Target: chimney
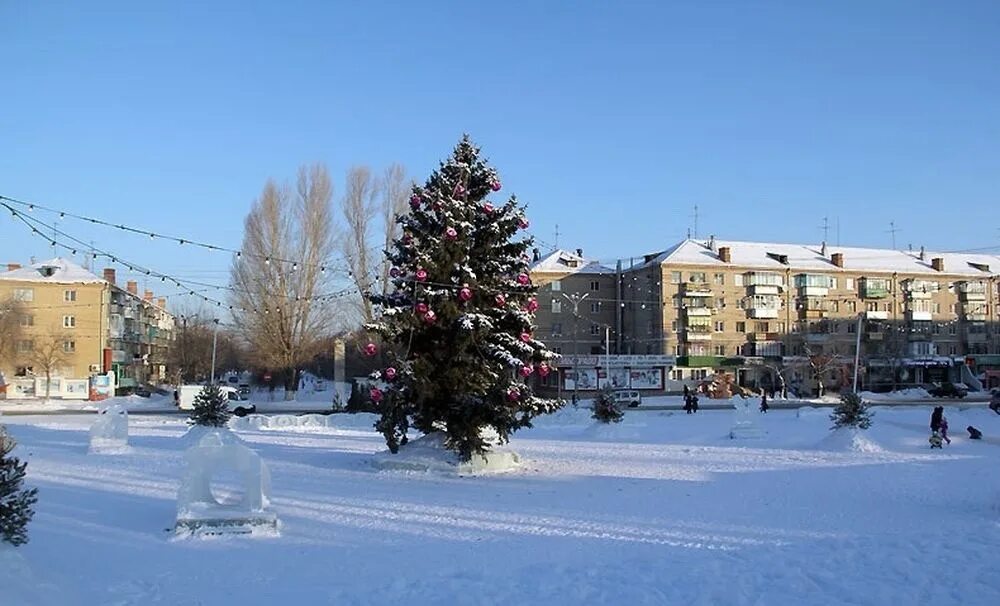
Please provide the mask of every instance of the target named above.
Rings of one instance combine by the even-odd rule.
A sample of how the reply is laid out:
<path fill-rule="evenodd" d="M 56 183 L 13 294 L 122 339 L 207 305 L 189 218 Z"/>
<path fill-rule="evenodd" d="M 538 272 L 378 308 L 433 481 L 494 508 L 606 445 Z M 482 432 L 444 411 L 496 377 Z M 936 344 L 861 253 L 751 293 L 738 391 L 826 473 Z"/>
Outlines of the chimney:
<path fill-rule="evenodd" d="M 730 247 L 720 247 L 718 250 L 719 259 L 723 262 L 727 263 L 731 262 L 731 251 Z"/>
<path fill-rule="evenodd" d="M 827 253 L 827 246 L 825 241 L 823 241 L 821 245 L 821 250 L 820 252 L 821 256 L 826 257 Z"/>
<path fill-rule="evenodd" d="M 113 285 L 116 283 L 116 270 L 112 268 L 105 268 L 103 271 L 103 279 Z"/>
<path fill-rule="evenodd" d="M 166 309 L 167 300 L 165 297 L 161 297 L 157 299 L 157 304 L 160 308 L 165 309 Z"/>
<path fill-rule="evenodd" d="M 540 250 L 537 248 L 533 248 L 533 254 L 532 256 L 533 262 L 538 262 L 540 259 Z"/>
<path fill-rule="evenodd" d="M 925 250 L 924 246 L 921 246 L 920 250 L 919 259 L 922 261 L 926 260 L 925 259 Z"/>
<path fill-rule="evenodd" d="M 7 271 L 14 271 L 21 268 L 21 265 L 18 263 L 8 263 L 7 266 Z"/>
<path fill-rule="evenodd" d="M 138 295 L 137 288 L 137 282 L 135 281 L 127 281 L 127 290 L 130 294 L 137 295 Z"/>
<path fill-rule="evenodd" d="M 936 271 L 943 272 L 944 270 L 944 258 L 937 257 L 932 259 L 931 264 L 932 268 Z"/>
<path fill-rule="evenodd" d="M 577 248 L 576 251 L 576 255 L 579 257 L 583 258 L 583 249 L 581 248 Z"/>
<path fill-rule="evenodd" d="M 153 291 L 149 290 L 145 290 L 144 292 L 143 299 L 145 302 L 152 303 L 154 298 L 154 294 Z"/>
<path fill-rule="evenodd" d="M 833 253 L 831 256 L 831 260 L 832 264 L 843 269 L 844 265 L 844 260 L 843 253 Z"/>

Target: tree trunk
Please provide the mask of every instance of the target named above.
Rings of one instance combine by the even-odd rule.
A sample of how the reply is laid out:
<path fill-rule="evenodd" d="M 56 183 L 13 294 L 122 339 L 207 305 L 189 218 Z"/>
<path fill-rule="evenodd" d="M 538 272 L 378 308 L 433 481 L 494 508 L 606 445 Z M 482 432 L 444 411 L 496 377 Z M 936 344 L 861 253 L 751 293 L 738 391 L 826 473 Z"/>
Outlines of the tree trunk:
<path fill-rule="evenodd" d="M 297 368 L 293 368 L 286 374 L 284 398 L 285 401 L 291 401 L 295 400 L 300 379 L 300 372 Z"/>

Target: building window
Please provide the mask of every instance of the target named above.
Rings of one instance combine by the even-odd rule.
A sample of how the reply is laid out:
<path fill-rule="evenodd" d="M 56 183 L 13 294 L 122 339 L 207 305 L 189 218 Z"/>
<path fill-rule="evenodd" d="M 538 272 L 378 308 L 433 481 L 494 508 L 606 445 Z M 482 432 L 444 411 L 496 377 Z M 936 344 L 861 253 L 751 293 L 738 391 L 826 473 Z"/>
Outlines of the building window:
<path fill-rule="evenodd" d="M 679 344 L 674 347 L 674 351 L 676 356 L 682 356 L 683 354 L 683 346 Z M 681 372 L 679 371 L 674 371 L 677 372 Z"/>
<path fill-rule="evenodd" d="M 957 326 L 953 323 L 949 325 L 949 329 L 948 334 L 951 335 L 956 335 L 957 333 Z"/>
<path fill-rule="evenodd" d="M 737 322 L 736 323 L 736 332 L 741 333 L 745 333 L 746 331 L 746 323 L 741 321 Z"/>
<path fill-rule="evenodd" d="M 561 313 L 561 302 L 557 299 L 552 299 L 551 304 L 551 313 L 556 314 Z"/>
<path fill-rule="evenodd" d="M 671 273 L 670 280 L 672 284 L 680 284 L 682 281 L 682 273 L 678 271 L 672 271 Z"/>
<path fill-rule="evenodd" d="M 765 333 L 769 332 L 769 322 L 755 322 L 754 332 L 759 333 Z"/>
<path fill-rule="evenodd" d="M 672 298 L 673 304 L 673 308 L 676 309 L 680 309 L 682 306 L 682 301 L 680 297 L 681 296 L 677 296 Z"/>
<path fill-rule="evenodd" d="M 76 326 L 75 317 L 71 315 L 63 316 L 63 328 L 73 328 Z"/>
<path fill-rule="evenodd" d="M 724 322 L 722 321 L 716 321 L 715 324 L 715 331 L 718 332 L 724 332 Z"/>
<path fill-rule="evenodd" d="M 593 291 L 599 291 L 600 285 L 599 281 L 593 280 L 590 283 L 590 290 Z"/>
<path fill-rule="evenodd" d="M 561 284 L 559 280 L 553 280 L 550 284 L 550 290 L 553 292 L 557 292 L 561 291 Z"/>
<path fill-rule="evenodd" d="M 870 311 L 873 312 L 878 311 L 878 303 L 876 302 L 867 302 L 866 305 L 866 311 Z"/>
<path fill-rule="evenodd" d="M 744 278 L 742 274 L 735 274 L 733 277 L 733 282 L 735 286 L 743 286 L 744 284 Z"/>
<path fill-rule="evenodd" d="M 884 304 L 884 311 L 888 312 L 892 312 L 892 302 L 888 302 Z"/>
<path fill-rule="evenodd" d="M 932 334 L 935 335 L 940 335 L 941 331 L 941 327 L 939 324 L 935 323 L 932 326 Z"/>
<path fill-rule="evenodd" d="M 846 290 L 854 290 L 855 286 L 854 285 L 854 279 L 852 278 L 845 278 L 845 286 Z"/>
<path fill-rule="evenodd" d="M 778 322 L 777 325 L 777 332 L 782 333 L 782 334 L 786 332 L 786 327 L 785 322 Z"/>
<path fill-rule="evenodd" d="M 725 298 L 718 298 L 716 301 L 716 305 L 717 309 L 725 309 L 726 305 L 726 301 Z"/>
<path fill-rule="evenodd" d="M 71 340 L 67 340 L 63 342 L 63 349 L 64 353 L 73 353 L 76 351 L 75 346 L 76 346 L 75 341 Z"/>
<path fill-rule="evenodd" d="M 717 345 L 715 346 L 714 347 L 715 355 L 722 356 L 726 355 L 725 354 L 725 346 L 723 345 Z"/>
<path fill-rule="evenodd" d="M 708 281 L 705 276 L 705 272 L 701 271 L 693 271 L 689 277 L 688 275 L 688 282 L 696 284 L 703 284 Z"/>
<path fill-rule="evenodd" d="M 835 313 L 839 312 L 839 301 L 833 301 L 832 304 L 832 311 Z"/>
<path fill-rule="evenodd" d="M 32 340 L 18 340 L 16 346 L 16 351 L 20 353 L 26 353 L 34 351 L 34 344 Z"/>
<path fill-rule="evenodd" d="M 953 344 L 949 346 L 950 355 L 954 356 L 955 355 L 957 354 L 957 349 L 956 345 Z"/>
<path fill-rule="evenodd" d="M 590 329 L 590 333 L 593 337 L 600 334 L 600 326 L 597 324 L 591 324 Z M 651 324 L 650 322 L 650 326 L 651 328 Z"/>
<path fill-rule="evenodd" d="M 857 311 L 857 302 L 855 301 L 850 301 L 848 302 L 847 303 L 847 307 L 848 311 L 852 313 L 856 313 Z"/>
<path fill-rule="evenodd" d="M 75 302 L 77 299 L 77 290 L 64 290 L 64 302 Z"/>
<path fill-rule="evenodd" d="M 551 332 L 552 336 L 562 336 L 562 323 L 553 323 L 551 327 Z"/>
<path fill-rule="evenodd" d="M 19 323 L 21 327 L 30 327 L 34 325 L 34 319 L 33 315 L 27 314 L 23 314 L 19 316 Z"/>
<path fill-rule="evenodd" d="M 678 321 L 674 319 L 671 323 L 671 331 L 675 333 L 678 331 Z"/>
<path fill-rule="evenodd" d="M 12 296 L 15 301 L 26 302 L 32 302 L 34 293 L 33 289 L 29 288 L 14 288 L 12 294 Z"/>
<path fill-rule="evenodd" d="M 725 274 L 721 273 L 715 273 L 713 277 L 713 281 L 715 285 L 720 285 L 720 286 L 725 284 Z"/>
<path fill-rule="evenodd" d="M 590 307 L 591 313 L 599 313 L 601 310 L 601 303 L 599 302 L 591 302 Z"/>

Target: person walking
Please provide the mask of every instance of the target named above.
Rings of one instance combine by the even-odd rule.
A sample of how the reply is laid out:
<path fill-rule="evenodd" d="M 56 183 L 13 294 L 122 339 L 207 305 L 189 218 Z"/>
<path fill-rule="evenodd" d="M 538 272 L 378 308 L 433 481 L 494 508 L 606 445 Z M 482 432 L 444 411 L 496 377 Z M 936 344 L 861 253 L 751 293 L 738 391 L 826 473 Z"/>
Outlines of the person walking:
<path fill-rule="evenodd" d="M 766 392 L 762 393 L 760 407 L 760 413 L 766 413 L 769 409 L 769 405 L 767 399 L 768 397 Z"/>

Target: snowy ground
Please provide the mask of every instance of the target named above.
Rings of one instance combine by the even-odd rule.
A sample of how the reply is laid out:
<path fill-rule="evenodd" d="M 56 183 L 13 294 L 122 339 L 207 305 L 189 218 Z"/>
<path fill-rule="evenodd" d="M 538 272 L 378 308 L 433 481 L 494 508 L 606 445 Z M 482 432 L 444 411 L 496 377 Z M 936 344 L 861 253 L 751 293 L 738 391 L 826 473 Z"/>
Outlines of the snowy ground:
<path fill-rule="evenodd" d="M 176 491 L 183 468 L 180 417 L 131 417 L 131 453 L 116 456 L 87 455 L 87 428 L 93 419 L 85 416 L 5 417 L 20 446 L 16 452 L 29 461 L 29 481 L 41 491 L 30 544 L 18 549 L 34 576 L 13 565 L 0 566 L 0 587 L 25 588 L 57 605 L 380 604 L 700 604 L 711 605 L 940 604 L 1000 604 L 997 546 L 1000 542 L 1000 417 L 985 409 L 947 409 L 954 442 L 941 452 L 927 449 L 928 407 L 880 408 L 863 444 L 831 437 L 826 409 L 775 410 L 762 419 L 767 437 L 742 443 L 726 438 L 734 415 L 727 411 L 703 411 L 694 415 L 651 411 L 629 412 L 623 425 L 594 429 L 584 410 L 567 409 L 518 434 L 511 444 L 527 462 L 517 471 L 503 475 L 464 477 L 373 470 L 369 459 L 384 448 L 367 415 L 335 415 L 331 426 L 252 428 L 245 420 L 237 431 L 271 466 L 274 505 L 283 523 L 279 539 L 173 540 Z M 985 432 L 983 442 L 964 439 L 969 423 Z"/>

